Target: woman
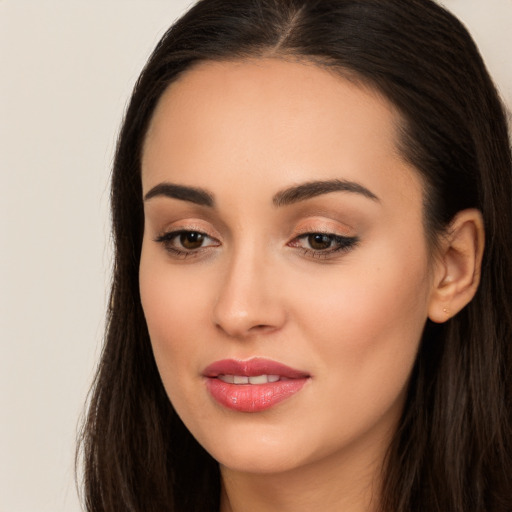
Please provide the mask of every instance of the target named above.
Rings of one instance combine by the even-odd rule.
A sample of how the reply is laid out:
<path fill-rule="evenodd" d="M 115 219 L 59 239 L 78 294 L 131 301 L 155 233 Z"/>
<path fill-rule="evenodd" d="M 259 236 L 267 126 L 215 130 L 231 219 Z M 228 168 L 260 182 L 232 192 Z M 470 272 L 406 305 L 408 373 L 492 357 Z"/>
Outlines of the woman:
<path fill-rule="evenodd" d="M 119 139 L 111 187 L 116 259 L 107 337 L 82 438 L 85 466 L 85 494 L 88 510 L 178 511 L 335 510 L 358 511 L 503 512 L 512 510 L 512 417 L 510 368 L 512 363 L 512 177 L 509 141 L 503 108 L 471 38 L 456 19 L 430 0 L 201 0 L 169 30 L 155 49 L 135 88 Z"/>

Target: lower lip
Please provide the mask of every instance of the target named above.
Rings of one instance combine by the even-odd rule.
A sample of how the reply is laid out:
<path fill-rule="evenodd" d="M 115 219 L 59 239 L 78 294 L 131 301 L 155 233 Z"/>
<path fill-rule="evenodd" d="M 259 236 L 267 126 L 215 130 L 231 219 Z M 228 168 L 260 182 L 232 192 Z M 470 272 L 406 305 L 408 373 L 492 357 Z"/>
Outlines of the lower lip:
<path fill-rule="evenodd" d="M 206 378 L 207 388 L 213 398 L 221 405 L 227 408 L 240 412 L 258 412 L 266 410 L 289 398 L 301 390 L 308 378 L 301 378 L 279 381 L 273 383 L 261 384 L 233 384 L 227 383 L 217 378 Z"/>

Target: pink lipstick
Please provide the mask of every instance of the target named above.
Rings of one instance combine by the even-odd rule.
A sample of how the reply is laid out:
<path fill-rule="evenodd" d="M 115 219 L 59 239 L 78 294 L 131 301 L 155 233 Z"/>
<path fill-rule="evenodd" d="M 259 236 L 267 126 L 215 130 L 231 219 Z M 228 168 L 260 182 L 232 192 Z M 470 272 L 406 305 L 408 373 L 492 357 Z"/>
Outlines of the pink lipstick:
<path fill-rule="evenodd" d="M 268 359 L 254 358 L 249 360 L 243 361 L 229 359 L 215 362 L 207 367 L 203 372 L 208 390 L 211 395 L 218 403 L 227 408 L 241 412 L 259 412 L 270 408 L 300 391 L 311 375 Z"/>

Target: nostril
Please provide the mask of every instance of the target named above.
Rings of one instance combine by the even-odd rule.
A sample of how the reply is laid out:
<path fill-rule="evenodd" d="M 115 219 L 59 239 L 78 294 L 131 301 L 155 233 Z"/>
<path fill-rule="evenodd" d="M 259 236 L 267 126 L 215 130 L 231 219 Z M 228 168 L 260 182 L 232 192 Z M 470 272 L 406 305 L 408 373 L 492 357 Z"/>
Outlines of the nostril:
<path fill-rule="evenodd" d="M 261 324 L 257 325 L 256 325 L 249 329 L 249 331 L 255 332 L 253 331 L 260 332 L 267 332 L 272 331 L 276 329 L 276 327 L 270 325 Z"/>
<path fill-rule="evenodd" d="M 245 328 L 242 326 L 230 326 L 224 325 L 217 323 L 216 326 L 217 329 L 225 332 L 231 336 L 238 337 L 247 337 L 252 335 L 261 334 L 266 334 L 275 331 L 279 327 L 266 324 L 259 324 L 255 325 Z"/>

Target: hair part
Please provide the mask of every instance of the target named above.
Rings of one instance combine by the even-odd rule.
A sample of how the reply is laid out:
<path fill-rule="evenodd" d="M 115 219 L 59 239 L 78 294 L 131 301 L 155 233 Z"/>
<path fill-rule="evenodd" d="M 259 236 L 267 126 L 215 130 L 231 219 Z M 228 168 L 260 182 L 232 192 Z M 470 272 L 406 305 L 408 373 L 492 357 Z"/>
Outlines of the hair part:
<path fill-rule="evenodd" d="M 475 45 L 465 28 L 450 14 L 431 0 L 201 0 L 170 28 L 158 44 L 136 84 L 119 136 L 113 172 L 111 197 L 115 250 L 115 263 L 105 343 L 89 404 L 81 440 L 84 464 L 85 503 L 88 511 L 218 511 L 220 490 L 218 465 L 192 437 L 176 414 L 164 391 L 154 359 L 139 296 L 138 271 L 143 233 L 141 158 L 146 132 L 159 99 L 170 84 L 198 62 L 268 57 L 305 60 L 327 67 L 384 95 L 403 117 L 398 144 L 402 156 L 418 170 L 425 183 L 425 230 L 432 243 L 460 209 L 478 208 L 483 214 L 487 240 L 480 287 L 472 303 L 444 325 L 427 324 L 408 390 L 406 406 L 383 467 L 382 512 L 510 512 L 512 508 L 512 326 L 512 162 L 504 108 Z"/>

